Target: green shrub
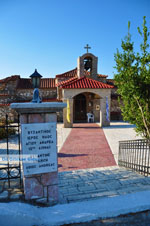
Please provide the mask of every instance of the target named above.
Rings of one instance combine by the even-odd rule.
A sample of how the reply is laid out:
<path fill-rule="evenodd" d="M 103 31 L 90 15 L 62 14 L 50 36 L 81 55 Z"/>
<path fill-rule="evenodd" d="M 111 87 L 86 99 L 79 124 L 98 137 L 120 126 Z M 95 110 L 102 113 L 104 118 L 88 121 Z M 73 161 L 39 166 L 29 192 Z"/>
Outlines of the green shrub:
<path fill-rule="evenodd" d="M 6 136 L 14 135 L 16 132 L 17 131 L 13 128 L 8 128 L 8 132 L 7 133 L 7 128 L 5 127 L 6 125 L 6 118 L 2 117 L 0 120 L 0 139 L 3 139 L 8 137 Z M 11 120 L 8 120 L 8 124 L 12 123 L 11 122 Z"/>
<path fill-rule="evenodd" d="M 2 126 L 6 124 L 6 120 L 3 116 L 0 120 L 0 126 Z"/>
<path fill-rule="evenodd" d="M 7 137 L 7 133 L 5 129 L 6 128 L 0 128 L 0 139 L 6 138 Z"/>
<path fill-rule="evenodd" d="M 0 139 L 8 138 L 7 137 L 7 129 L 5 128 L 0 128 Z M 15 133 L 15 129 L 11 128 L 8 128 L 8 136 L 16 134 Z"/>

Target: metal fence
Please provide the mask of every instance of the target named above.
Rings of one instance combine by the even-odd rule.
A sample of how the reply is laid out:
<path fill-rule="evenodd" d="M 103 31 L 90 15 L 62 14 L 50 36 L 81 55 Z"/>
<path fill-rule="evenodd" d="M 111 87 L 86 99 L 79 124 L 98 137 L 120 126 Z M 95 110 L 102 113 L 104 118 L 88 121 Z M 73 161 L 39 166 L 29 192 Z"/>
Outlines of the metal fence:
<path fill-rule="evenodd" d="M 22 187 L 21 170 L 20 151 L 21 147 L 20 142 L 20 131 L 19 114 L 17 123 L 11 123 L 10 124 L 9 119 L 7 114 L 6 117 L 4 124 L 0 125 L 1 134 L 5 133 L 5 138 L 1 138 L 0 141 L 0 182 L 5 182 L 7 183 L 7 187 L 9 188 L 15 185 L 20 188 Z"/>
<path fill-rule="evenodd" d="M 141 139 L 139 140 L 120 141 L 119 144 L 119 153 L 118 162 L 119 166 L 123 166 L 131 169 L 145 175 L 145 176 L 149 176 L 150 174 L 150 140 Z"/>

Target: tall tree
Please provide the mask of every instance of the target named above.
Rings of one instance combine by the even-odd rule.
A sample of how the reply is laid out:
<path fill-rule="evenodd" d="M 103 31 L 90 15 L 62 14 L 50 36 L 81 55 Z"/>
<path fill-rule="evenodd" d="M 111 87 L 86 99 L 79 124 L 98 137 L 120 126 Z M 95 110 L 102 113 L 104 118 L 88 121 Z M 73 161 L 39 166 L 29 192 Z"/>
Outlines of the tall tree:
<path fill-rule="evenodd" d="M 136 131 L 144 137 L 150 140 L 150 50 L 150 46 L 148 42 L 148 38 L 150 34 L 146 25 L 146 19 L 147 18 L 143 17 L 143 22 L 142 29 L 138 28 L 138 33 L 142 38 L 142 42 L 140 46 L 140 52 L 134 52 L 134 44 L 131 40 L 130 27 L 130 22 L 128 22 L 128 34 L 122 42 L 122 49 L 121 53 L 117 48 L 117 52 L 115 55 L 115 59 L 116 65 L 115 67 L 117 72 L 114 77 L 115 78 L 115 82 L 118 88 L 118 92 L 121 96 L 122 101 L 121 108 L 124 120 L 128 121 L 136 125 Z"/>

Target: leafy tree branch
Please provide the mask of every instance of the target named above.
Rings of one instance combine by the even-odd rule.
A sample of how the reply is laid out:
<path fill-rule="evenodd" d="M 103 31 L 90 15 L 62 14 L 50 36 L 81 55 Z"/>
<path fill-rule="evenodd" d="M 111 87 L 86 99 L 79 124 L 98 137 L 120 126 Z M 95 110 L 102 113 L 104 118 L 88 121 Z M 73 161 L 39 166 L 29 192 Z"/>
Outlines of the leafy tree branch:
<path fill-rule="evenodd" d="M 147 18 L 143 17 L 143 22 L 142 29 L 138 28 L 138 33 L 142 38 L 142 42 L 140 46 L 140 52 L 135 53 L 134 48 L 134 44 L 131 40 L 130 27 L 130 21 L 128 24 L 128 31 L 127 35 L 123 41 L 121 45 L 122 51 L 117 50 L 116 54 L 114 55 L 116 64 L 115 68 L 117 72 L 115 75 L 115 82 L 118 87 L 118 93 L 121 96 L 123 104 L 121 108 L 124 120 L 126 120 L 136 125 L 136 131 L 146 138 L 150 139 L 150 50 L 149 48 L 150 46 L 148 42 L 150 33 L 146 25 L 146 19 Z"/>

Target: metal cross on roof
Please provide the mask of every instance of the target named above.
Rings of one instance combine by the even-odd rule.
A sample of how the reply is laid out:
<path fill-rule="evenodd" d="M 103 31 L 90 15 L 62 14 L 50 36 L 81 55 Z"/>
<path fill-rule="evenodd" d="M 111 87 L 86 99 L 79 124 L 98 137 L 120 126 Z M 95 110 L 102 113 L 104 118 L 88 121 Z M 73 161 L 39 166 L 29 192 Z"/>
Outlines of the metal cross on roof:
<path fill-rule="evenodd" d="M 88 49 L 92 49 L 91 48 L 88 44 L 83 48 L 87 49 L 87 53 L 88 53 Z"/>

